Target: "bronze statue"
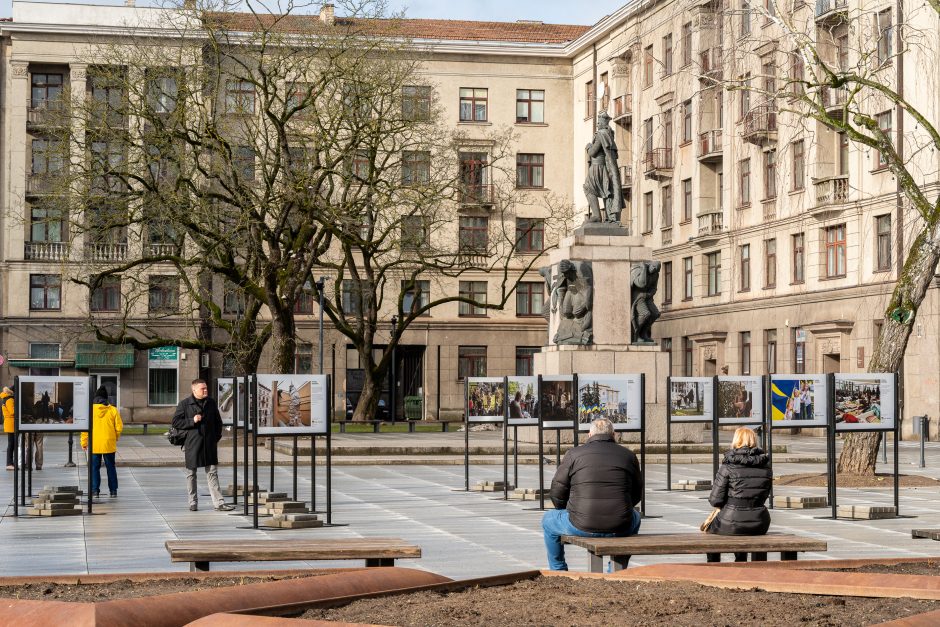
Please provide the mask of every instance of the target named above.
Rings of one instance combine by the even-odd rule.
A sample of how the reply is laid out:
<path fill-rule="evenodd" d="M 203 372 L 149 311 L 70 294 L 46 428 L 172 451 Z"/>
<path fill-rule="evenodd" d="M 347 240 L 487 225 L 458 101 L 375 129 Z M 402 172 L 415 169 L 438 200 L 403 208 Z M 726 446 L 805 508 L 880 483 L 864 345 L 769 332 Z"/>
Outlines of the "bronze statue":
<path fill-rule="evenodd" d="M 593 343 L 593 273 L 590 261 L 573 261 L 565 259 L 559 265 L 560 273 L 555 281 L 551 296 L 551 310 L 553 314 L 560 311 L 560 317 L 553 343 L 560 345 L 589 345 Z"/>
<path fill-rule="evenodd" d="M 586 146 L 588 161 L 588 172 L 583 186 L 589 205 L 589 213 L 585 222 L 595 222 L 619 223 L 622 210 L 626 207 L 618 164 L 618 154 L 613 131 L 609 126 L 610 117 L 603 111 L 597 118 L 597 130 L 591 143 Z M 600 204 L 603 200 L 604 214 L 602 219 Z"/>
<path fill-rule="evenodd" d="M 633 342 L 639 344 L 655 344 L 651 336 L 651 329 L 654 322 L 662 315 L 654 303 L 654 298 L 657 288 L 661 263 L 657 261 L 650 261 L 634 264 L 631 270 L 631 321 Z"/>

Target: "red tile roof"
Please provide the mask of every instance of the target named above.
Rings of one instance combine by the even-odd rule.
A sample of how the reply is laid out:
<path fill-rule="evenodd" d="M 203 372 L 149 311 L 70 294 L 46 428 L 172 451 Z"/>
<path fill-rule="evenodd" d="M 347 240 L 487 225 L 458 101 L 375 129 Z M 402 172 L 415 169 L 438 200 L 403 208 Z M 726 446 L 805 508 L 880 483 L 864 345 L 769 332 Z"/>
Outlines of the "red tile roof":
<path fill-rule="evenodd" d="M 218 19 L 221 26 L 232 30 L 247 31 L 258 29 L 260 25 L 287 33 L 325 34 L 331 30 L 341 28 L 349 32 L 365 35 L 384 35 L 418 39 L 468 41 L 491 41 L 533 43 L 563 43 L 574 40 L 590 29 L 591 26 L 547 24 L 539 22 L 497 22 L 427 19 L 367 19 L 336 17 L 334 26 L 330 27 L 323 23 L 317 15 L 296 15 L 280 16 L 275 25 L 275 16 L 244 13 L 216 13 L 211 16 Z"/>

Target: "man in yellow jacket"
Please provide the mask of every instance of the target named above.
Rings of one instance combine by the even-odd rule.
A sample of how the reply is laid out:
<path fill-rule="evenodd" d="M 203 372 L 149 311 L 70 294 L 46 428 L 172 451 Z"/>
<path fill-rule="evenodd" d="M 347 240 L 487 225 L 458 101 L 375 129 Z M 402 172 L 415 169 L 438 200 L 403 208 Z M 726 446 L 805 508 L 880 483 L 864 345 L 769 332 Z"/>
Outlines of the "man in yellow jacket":
<path fill-rule="evenodd" d="M 6 466 L 7 470 L 14 470 L 16 462 L 16 448 L 14 420 L 14 396 L 12 390 L 8 387 L 3 387 L 0 393 L 0 409 L 2 409 L 4 431 L 7 435 L 8 445 L 7 443 Z"/>
<path fill-rule="evenodd" d="M 119 413 L 116 407 L 110 405 L 108 393 L 105 387 L 101 386 L 95 393 L 93 401 L 93 444 L 90 458 L 92 477 L 92 492 L 94 497 L 99 497 L 100 480 L 100 468 L 103 457 L 108 477 L 108 484 L 111 498 L 117 497 L 118 482 L 115 464 L 115 457 L 117 442 L 123 429 L 123 424 Z M 88 433 L 84 431 L 81 435 L 81 445 L 84 451 L 88 449 Z"/>

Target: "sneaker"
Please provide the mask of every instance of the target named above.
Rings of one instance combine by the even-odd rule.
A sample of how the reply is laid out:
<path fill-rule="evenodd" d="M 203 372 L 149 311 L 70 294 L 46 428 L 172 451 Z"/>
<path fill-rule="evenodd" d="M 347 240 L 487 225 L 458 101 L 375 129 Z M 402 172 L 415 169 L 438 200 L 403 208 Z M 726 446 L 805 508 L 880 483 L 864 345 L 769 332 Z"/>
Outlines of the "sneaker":
<path fill-rule="evenodd" d="M 10 471 L 15 470 L 15 466 L 11 465 L 7 465 L 6 468 L 6 470 Z"/>
<path fill-rule="evenodd" d="M 42 467 L 37 465 L 35 468 L 36 471 L 41 471 L 42 469 Z"/>
<path fill-rule="evenodd" d="M 100 492 L 98 491 L 93 492 L 93 498 L 99 498 L 100 496 Z"/>
<path fill-rule="evenodd" d="M 224 504 L 214 507 L 215 511 L 232 511 L 235 509 L 233 505 L 229 504 Z"/>
<path fill-rule="evenodd" d="M 198 508 L 197 504 L 192 504 L 189 506 L 189 510 L 192 511 L 197 511 L 198 509 Z"/>
<path fill-rule="evenodd" d="M 110 495 L 111 498 L 115 498 L 117 497 L 117 493 L 115 492 L 111 492 Z"/>

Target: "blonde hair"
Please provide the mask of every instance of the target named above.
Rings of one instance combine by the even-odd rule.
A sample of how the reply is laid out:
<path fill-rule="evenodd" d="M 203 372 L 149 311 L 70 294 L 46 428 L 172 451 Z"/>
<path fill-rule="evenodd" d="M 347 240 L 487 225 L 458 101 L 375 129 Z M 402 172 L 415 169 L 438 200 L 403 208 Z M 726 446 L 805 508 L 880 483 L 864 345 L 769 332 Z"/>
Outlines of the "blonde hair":
<path fill-rule="evenodd" d="M 756 448 L 758 444 L 757 435 L 753 429 L 746 427 L 738 427 L 734 433 L 731 448 L 733 449 L 737 449 L 745 447 L 752 448 Z"/>

